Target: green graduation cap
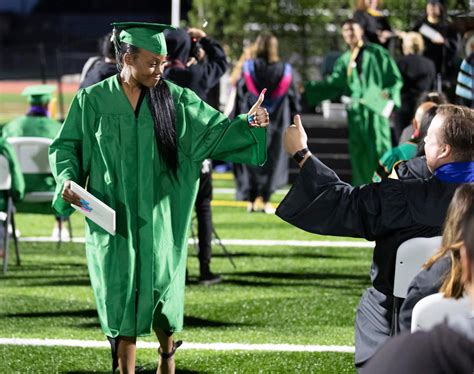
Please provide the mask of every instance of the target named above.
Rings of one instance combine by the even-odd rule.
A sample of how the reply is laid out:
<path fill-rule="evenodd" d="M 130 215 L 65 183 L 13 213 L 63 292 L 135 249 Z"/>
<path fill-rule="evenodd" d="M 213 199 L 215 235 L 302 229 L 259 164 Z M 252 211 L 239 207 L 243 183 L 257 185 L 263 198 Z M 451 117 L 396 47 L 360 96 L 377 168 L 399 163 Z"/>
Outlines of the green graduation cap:
<path fill-rule="evenodd" d="M 137 22 L 115 22 L 110 25 L 122 29 L 119 35 L 119 41 L 133 45 L 136 47 L 144 49 L 156 54 L 162 55 L 166 55 L 167 53 L 166 43 L 163 31 L 169 29 L 174 30 L 175 28 L 169 25 L 155 23 Z"/>
<path fill-rule="evenodd" d="M 56 85 L 32 85 L 26 87 L 21 94 L 23 96 L 27 96 L 29 101 L 30 105 L 44 105 L 48 103 L 52 98 L 52 94 L 56 89 Z"/>

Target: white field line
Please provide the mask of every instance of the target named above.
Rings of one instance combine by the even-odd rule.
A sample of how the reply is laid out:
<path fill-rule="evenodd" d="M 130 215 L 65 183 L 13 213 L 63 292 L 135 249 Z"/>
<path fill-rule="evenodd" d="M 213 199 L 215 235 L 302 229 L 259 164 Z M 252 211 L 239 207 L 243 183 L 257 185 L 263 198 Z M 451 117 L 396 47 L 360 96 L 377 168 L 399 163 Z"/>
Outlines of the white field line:
<path fill-rule="evenodd" d="M 180 349 L 191 350 L 238 351 L 267 351 L 300 352 L 329 352 L 354 353 L 354 346 L 321 345 L 303 345 L 281 344 L 253 344 L 231 343 L 200 343 L 184 342 Z M 110 348 L 108 341 L 96 341 L 61 339 L 31 339 L 9 338 L 0 338 L 0 345 L 37 346 L 53 346 L 70 347 L 93 348 Z M 137 348 L 158 349 L 160 344 L 153 342 L 149 342 L 137 341 Z"/>
<path fill-rule="evenodd" d="M 338 248 L 340 247 L 363 248 L 374 248 L 375 243 L 366 241 L 318 241 L 290 240 L 273 240 L 241 239 L 222 239 L 222 243 L 225 245 L 238 246 L 278 246 L 301 247 L 334 247 Z M 19 242 L 57 242 L 57 240 L 50 237 L 21 237 Z M 73 243 L 85 243 L 85 237 L 73 237 Z M 190 245 L 194 244 L 194 240 L 190 238 L 188 242 Z M 214 245 L 218 242 L 214 240 Z"/>

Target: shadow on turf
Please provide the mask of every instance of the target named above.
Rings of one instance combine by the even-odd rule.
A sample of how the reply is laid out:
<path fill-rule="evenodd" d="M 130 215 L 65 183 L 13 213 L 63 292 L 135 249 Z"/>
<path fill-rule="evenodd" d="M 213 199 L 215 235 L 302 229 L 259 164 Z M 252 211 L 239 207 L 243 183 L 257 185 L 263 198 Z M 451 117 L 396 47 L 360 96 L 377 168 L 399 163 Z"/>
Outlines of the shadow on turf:
<path fill-rule="evenodd" d="M 46 312 L 16 313 L 5 314 L 4 316 L 10 318 L 45 318 L 66 317 L 89 318 L 93 318 L 97 320 L 80 324 L 81 327 L 86 328 L 100 328 L 97 312 L 95 309 L 85 309 L 83 310 L 50 311 Z M 205 327 L 208 328 L 217 328 L 235 326 L 243 326 L 245 324 L 224 322 L 206 319 L 190 316 L 184 316 L 184 327 L 189 328 Z"/>
<path fill-rule="evenodd" d="M 185 328 L 201 327 L 216 328 L 222 327 L 239 326 L 243 326 L 246 324 L 237 323 L 233 323 L 217 321 L 210 320 L 204 319 L 197 317 L 188 316 L 184 316 L 184 324 Z"/>
<path fill-rule="evenodd" d="M 39 318 L 62 317 L 71 317 L 94 318 L 98 318 L 97 311 L 94 309 L 86 309 L 82 310 L 75 310 L 53 311 L 40 312 L 24 313 L 16 313 L 6 314 L 5 317 L 16 318 Z"/>
<path fill-rule="evenodd" d="M 277 258 L 281 258 L 285 259 L 292 258 L 298 258 L 321 259 L 338 259 L 345 260 L 352 259 L 355 257 L 348 256 L 336 255 L 332 255 L 316 253 L 284 253 L 280 254 L 266 253 L 260 253 L 238 252 L 231 252 L 231 257 L 242 258 L 248 257 L 263 258 L 268 258 L 272 259 Z M 222 253 L 213 253 L 211 257 L 227 257 L 227 255 Z"/>
<path fill-rule="evenodd" d="M 33 271 L 56 270 L 64 270 L 64 268 L 79 268 L 83 269 L 87 271 L 87 265 L 84 263 L 65 262 L 67 263 L 52 262 L 50 265 L 43 262 L 38 264 L 23 264 L 20 266 L 13 266 L 17 272 L 29 272 Z"/>
<path fill-rule="evenodd" d="M 301 286 L 312 286 L 321 288 L 348 289 L 355 289 L 359 290 L 369 285 L 369 279 L 367 275 L 331 273 L 297 273 L 275 272 L 268 272 L 263 271 L 259 272 L 221 273 L 230 277 L 225 277 L 225 284 L 231 284 L 239 286 L 270 287 L 281 287 L 282 285 Z M 338 281 L 340 280 L 351 281 L 350 283 L 338 284 L 327 284 L 310 282 L 315 280 L 327 281 L 334 280 Z M 289 281 L 292 283 L 286 283 L 283 281 Z M 275 281 L 270 281 L 272 279 Z"/>
<path fill-rule="evenodd" d="M 198 371 L 183 369 L 181 370 L 177 368 L 176 370 L 176 374 L 193 374 L 202 373 L 202 371 Z M 141 370 L 139 369 L 135 371 L 135 373 L 148 374 L 155 374 L 157 369 L 155 368 L 153 369 L 147 369 Z M 63 373 L 72 374 L 77 374 L 92 373 L 89 371 L 67 371 Z M 109 374 L 112 372 L 110 371 L 94 371 L 93 373 L 101 374 L 105 374 L 105 373 Z M 115 372 L 118 373 L 118 370 Z"/>
<path fill-rule="evenodd" d="M 52 286 L 50 287 L 57 286 L 85 286 L 89 287 L 90 285 L 90 281 L 88 277 L 84 277 L 86 278 L 68 279 L 60 279 L 53 281 L 47 281 L 43 282 L 31 283 L 21 285 L 21 286 L 26 287 L 39 287 Z M 55 277 L 58 278 L 60 277 Z"/>

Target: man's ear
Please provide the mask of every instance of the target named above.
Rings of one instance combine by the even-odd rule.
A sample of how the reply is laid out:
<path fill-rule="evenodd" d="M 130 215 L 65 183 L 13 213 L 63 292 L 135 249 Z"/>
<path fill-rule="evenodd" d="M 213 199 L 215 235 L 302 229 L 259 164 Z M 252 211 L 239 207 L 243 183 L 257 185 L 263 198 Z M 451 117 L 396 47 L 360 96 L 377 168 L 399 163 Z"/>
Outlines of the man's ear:
<path fill-rule="evenodd" d="M 452 155 L 452 147 L 449 145 L 448 144 L 444 144 L 442 147 L 442 149 L 439 155 L 439 158 L 450 158 Z"/>

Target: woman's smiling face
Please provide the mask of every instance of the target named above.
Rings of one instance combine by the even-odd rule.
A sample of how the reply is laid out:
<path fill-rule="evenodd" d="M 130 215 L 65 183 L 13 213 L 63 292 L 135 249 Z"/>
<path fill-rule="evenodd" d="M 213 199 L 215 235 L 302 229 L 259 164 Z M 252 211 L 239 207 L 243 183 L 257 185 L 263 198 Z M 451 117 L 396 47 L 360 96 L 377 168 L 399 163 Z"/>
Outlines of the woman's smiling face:
<path fill-rule="evenodd" d="M 166 56 L 156 54 L 140 48 L 139 53 L 130 56 L 130 66 L 132 77 L 138 82 L 144 86 L 149 88 L 153 87 L 158 83 L 160 79 L 167 61 Z"/>

